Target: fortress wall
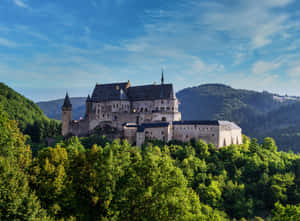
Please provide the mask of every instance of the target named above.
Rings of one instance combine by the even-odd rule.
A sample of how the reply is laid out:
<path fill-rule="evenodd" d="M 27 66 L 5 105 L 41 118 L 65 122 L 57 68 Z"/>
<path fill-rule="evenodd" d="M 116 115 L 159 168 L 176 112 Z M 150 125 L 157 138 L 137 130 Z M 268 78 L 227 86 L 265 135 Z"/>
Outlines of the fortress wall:
<path fill-rule="evenodd" d="M 88 125 L 88 121 L 86 120 L 82 120 L 80 121 L 72 121 L 70 125 L 70 133 L 76 136 L 81 136 L 88 135 L 89 131 Z"/>
<path fill-rule="evenodd" d="M 136 138 L 137 128 L 135 127 L 123 127 L 123 134 L 125 139 L 126 139 L 132 144 L 136 142 Z"/>
<path fill-rule="evenodd" d="M 145 140 L 145 133 L 143 132 L 137 132 L 136 135 L 136 146 L 140 147 L 144 144 Z"/>
<path fill-rule="evenodd" d="M 242 132 L 240 128 L 229 128 L 225 126 L 220 126 L 219 146 L 219 147 L 228 146 L 232 144 L 242 144 Z"/>
<path fill-rule="evenodd" d="M 141 112 L 145 112 L 148 113 L 146 112 L 153 113 L 151 112 L 155 109 L 154 105 L 154 101 L 150 100 L 148 101 L 136 101 L 132 102 L 131 111 L 135 113 Z"/>
<path fill-rule="evenodd" d="M 167 142 L 169 137 L 169 133 L 168 126 L 164 127 L 161 127 L 145 128 L 144 133 L 145 139 L 154 140 L 160 140 L 166 142 Z"/>
<path fill-rule="evenodd" d="M 216 146 L 218 146 L 219 128 L 219 126 L 213 125 L 198 125 L 184 124 L 182 125 L 173 125 L 173 139 L 175 140 L 179 140 L 185 142 L 186 142 L 192 139 L 196 139 L 196 140 L 200 139 L 207 143 L 207 144 L 211 143 L 215 145 Z"/>

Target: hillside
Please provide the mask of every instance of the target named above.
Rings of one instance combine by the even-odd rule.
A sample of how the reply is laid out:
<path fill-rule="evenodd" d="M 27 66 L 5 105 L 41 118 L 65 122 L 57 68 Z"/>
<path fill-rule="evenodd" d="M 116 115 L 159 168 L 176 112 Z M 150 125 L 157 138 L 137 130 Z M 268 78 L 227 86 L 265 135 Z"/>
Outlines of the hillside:
<path fill-rule="evenodd" d="M 30 124 L 32 124 L 36 121 L 41 120 L 46 120 L 47 118 L 42 111 L 35 103 L 23 96 L 16 92 L 12 89 L 2 83 L 0 83 L 0 105 L 2 105 L 5 111 L 9 114 L 10 118 L 17 121 L 19 126 L 22 131 L 24 131 L 26 127 Z"/>
<path fill-rule="evenodd" d="M 249 136 L 258 138 L 260 140 L 267 136 L 274 137 L 280 149 L 285 150 L 289 149 L 300 152 L 300 127 L 298 126 L 300 122 L 300 118 L 298 114 L 300 110 L 300 105 L 299 98 L 295 97 L 280 96 L 266 92 L 260 92 L 238 89 L 234 89 L 228 86 L 219 84 L 208 84 L 195 87 L 183 89 L 176 94 L 181 103 L 180 110 L 182 113 L 182 118 L 187 120 L 194 119 L 200 120 L 207 119 L 221 119 L 233 121 L 240 125 L 243 129 L 243 133 Z"/>
<path fill-rule="evenodd" d="M 8 115 L 11 120 L 16 120 L 21 131 L 27 135 L 29 135 L 31 139 L 29 141 L 33 142 L 37 144 L 45 143 L 45 139 L 48 137 L 54 137 L 60 135 L 60 124 L 54 120 L 50 120 L 35 103 L 18 93 L 4 84 L 0 82 L 0 105 Z M 34 147 L 36 148 L 36 144 Z"/>
<path fill-rule="evenodd" d="M 61 112 L 61 108 L 63 104 L 64 99 L 56 99 L 58 100 L 46 101 L 42 102 L 38 102 L 37 104 L 43 111 L 47 116 L 47 117 L 58 120 L 61 120 L 62 113 Z M 72 115 L 73 119 L 79 119 L 79 118 L 84 116 L 85 112 L 85 102 L 86 98 L 82 97 L 74 97 L 76 98 L 71 98 L 72 108 L 73 110 Z"/>

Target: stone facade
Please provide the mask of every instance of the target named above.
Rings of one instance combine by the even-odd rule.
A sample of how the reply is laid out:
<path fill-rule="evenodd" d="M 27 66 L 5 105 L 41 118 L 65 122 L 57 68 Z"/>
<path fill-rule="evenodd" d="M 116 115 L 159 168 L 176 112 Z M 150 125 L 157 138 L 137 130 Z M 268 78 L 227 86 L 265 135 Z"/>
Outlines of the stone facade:
<path fill-rule="evenodd" d="M 218 147 L 226 146 L 232 144 L 238 144 L 242 143 L 241 128 L 231 122 L 223 121 L 181 121 L 181 114 L 178 109 L 178 101 L 174 93 L 172 84 L 164 84 L 163 74 L 160 85 L 155 85 L 131 86 L 130 81 L 126 82 L 110 84 L 96 84 L 92 97 L 88 96 L 86 102 L 86 113 L 83 119 L 72 121 L 72 105 L 67 93 L 62 110 L 62 135 L 66 137 L 71 135 L 80 136 L 84 136 L 89 134 L 96 130 L 99 134 L 106 135 L 111 139 L 118 138 L 126 138 L 132 143 L 136 143 L 137 146 L 141 146 L 146 139 L 151 140 L 155 139 L 167 142 L 171 140 L 189 141 L 191 139 L 201 139 L 208 143 L 212 143 Z"/>
<path fill-rule="evenodd" d="M 137 146 L 141 146 L 146 140 L 161 140 L 165 142 L 172 140 L 176 140 L 180 141 L 187 142 L 192 139 L 196 140 L 200 139 L 207 143 L 211 143 L 220 148 L 220 147 L 227 146 L 233 144 L 242 144 L 242 133 L 241 128 L 232 122 L 226 121 L 174 121 L 169 123 L 170 122 L 153 123 L 143 124 L 136 128 L 137 135 L 136 138 L 136 142 Z M 128 131 L 127 125 L 124 126 L 124 131 Z"/>

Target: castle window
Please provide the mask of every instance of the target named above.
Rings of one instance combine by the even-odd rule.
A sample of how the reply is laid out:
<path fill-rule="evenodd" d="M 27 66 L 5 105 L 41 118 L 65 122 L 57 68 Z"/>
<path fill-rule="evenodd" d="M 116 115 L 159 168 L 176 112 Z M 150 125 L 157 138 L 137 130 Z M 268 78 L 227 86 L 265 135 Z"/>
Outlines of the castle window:
<path fill-rule="evenodd" d="M 166 117 L 162 117 L 162 121 L 166 121 Z"/>
<path fill-rule="evenodd" d="M 172 107 L 172 111 L 174 111 L 174 107 Z"/>
<path fill-rule="evenodd" d="M 164 131 L 161 131 L 162 136 L 164 133 Z"/>
<path fill-rule="evenodd" d="M 156 107 L 156 111 L 158 111 L 158 107 Z"/>
<path fill-rule="evenodd" d="M 149 109 L 145 108 L 145 112 L 148 112 L 148 110 Z"/>
<path fill-rule="evenodd" d="M 170 107 L 167 107 L 167 110 L 170 110 Z"/>
<path fill-rule="evenodd" d="M 140 111 L 143 112 L 143 108 L 141 108 Z"/>
<path fill-rule="evenodd" d="M 164 102 L 165 101 L 161 100 L 161 104 L 164 104 Z"/>
<path fill-rule="evenodd" d="M 115 108 L 115 104 L 113 104 L 113 108 Z"/>
<path fill-rule="evenodd" d="M 103 115 L 103 119 L 105 117 L 104 113 Z"/>

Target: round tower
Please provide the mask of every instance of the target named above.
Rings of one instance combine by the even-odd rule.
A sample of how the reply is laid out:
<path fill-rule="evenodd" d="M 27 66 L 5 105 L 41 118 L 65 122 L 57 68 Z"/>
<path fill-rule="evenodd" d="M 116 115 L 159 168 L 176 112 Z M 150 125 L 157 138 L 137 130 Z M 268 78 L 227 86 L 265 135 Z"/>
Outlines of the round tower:
<path fill-rule="evenodd" d="M 72 105 L 69 97 L 67 92 L 64 101 L 64 103 L 62 107 L 62 136 L 67 136 L 71 131 L 70 132 L 71 127 L 72 117 Z"/>
<path fill-rule="evenodd" d="M 92 110 L 92 101 L 90 97 L 90 96 L 89 94 L 86 100 L 86 109 L 85 118 L 88 118 L 89 117 Z"/>

